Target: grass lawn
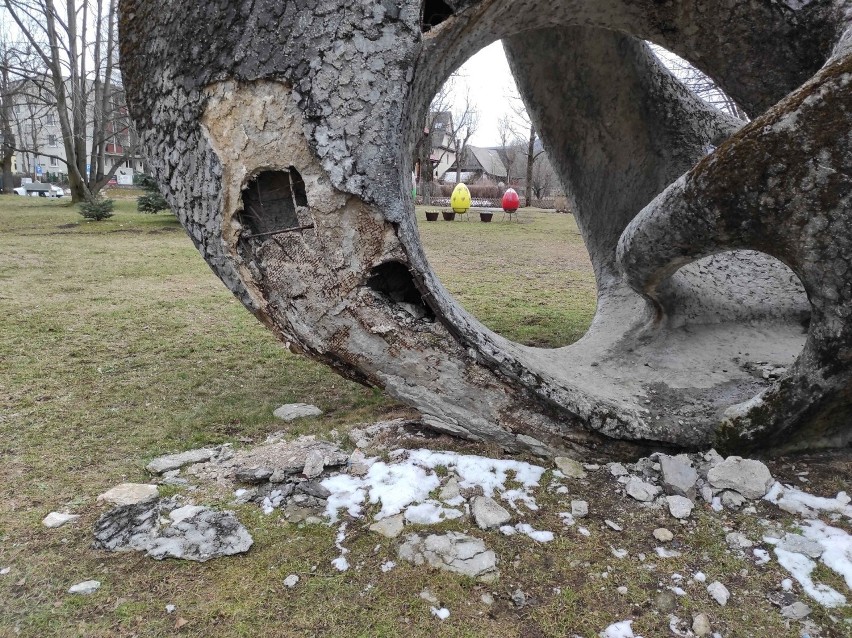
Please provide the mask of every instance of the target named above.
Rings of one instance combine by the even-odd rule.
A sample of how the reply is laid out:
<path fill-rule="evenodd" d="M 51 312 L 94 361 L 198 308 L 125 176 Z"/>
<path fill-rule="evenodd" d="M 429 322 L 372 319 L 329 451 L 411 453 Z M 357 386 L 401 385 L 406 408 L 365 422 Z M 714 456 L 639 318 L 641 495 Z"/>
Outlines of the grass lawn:
<path fill-rule="evenodd" d="M 542 546 L 529 539 L 491 534 L 487 541 L 500 557 L 501 580 L 487 588 L 464 578 L 405 565 L 383 574 L 378 565 L 395 555 L 396 541 L 385 540 L 354 522 L 347 541 L 354 569 L 340 574 L 329 563 L 336 555 L 334 527 L 288 525 L 250 505 L 234 508 L 256 541 L 250 553 L 203 564 L 152 560 L 137 554 L 111 554 L 90 549 L 92 525 L 103 510 L 95 496 L 122 481 L 146 482 L 145 462 L 158 454 L 229 441 L 237 446 L 281 429 L 270 414 L 279 403 L 302 401 L 319 405 L 326 414 L 289 427 L 290 433 L 327 433 L 406 411 L 379 392 L 344 381 L 324 367 L 286 352 L 215 278 L 171 215 L 136 215 L 132 200 L 119 200 L 113 219 L 87 223 L 67 203 L 2 196 L 0 202 L 0 569 L 11 568 L 0 580 L 0 637 L 318 636 L 593 637 L 610 622 L 635 617 L 634 630 L 647 638 L 668 635 L 668 616 L 656 604 L 666 574 L 702 572 L 726 580 L 735 596 L 726 608 L 717 607 L 704 593 L 678 602 L 676 613 L 688 619 L 693 611 L 706 611 L 723 636 L 798 637 L 764 597 L 785 575 L 774 565 L 759 570 L 724 549 L 724 524 L 746 529 L 749 523 L 698 513 L 688 532 L 675 529 L 682 555 L 655 573 L 637 561 L 614 559 L 610 545 L 653 555 L 655 526 L 678 527 L 664 513 L 624 507 L 601 472 L 565 497 L 542 493 L 536 528 L 558 531 L 555 542 Z M 572 216 L 526 210 L 518 223 L 428 223 L 418 214 L 427 254 L 443 282 L 464 306 L 495 331 L 525 343 L 548 346 L 569 344 L 584 332 L 594 312 L 594 283 Z M 557 512 L 566 509 L 565 498 L 587 498 L 592 505 L 590 538 L 562 531 Z M 45 529 L 39 521 L 49 512 L 67 508 L 83 517 L 58 531 Z M 452 612 L 449 619 L 441 623 L 418 594 L 427 585 Z M 68 586 L 89 578 L 102 581 L 101 591 L 89 597 L 67 595 Z M 530 598 L 530 605 L 516 610 L 508 594 L 520 586 Z M 619 537 L 604 531 L 603 517 L 617 519 L 626 529 Z M 844 628 L 817 609 L 812 616 L 840 636 Z M 291 572 L 302 576 L 292 591 L 281 582 Z M 497 594 L 493 607 L 479 602 L 486 591 Z M 456 521 L 439 527 L 469 531 L 469 525 Z M 204 504 L 228 505 L 225 496 Z M 189 622 L 176 630 L 178 617 Z"/>

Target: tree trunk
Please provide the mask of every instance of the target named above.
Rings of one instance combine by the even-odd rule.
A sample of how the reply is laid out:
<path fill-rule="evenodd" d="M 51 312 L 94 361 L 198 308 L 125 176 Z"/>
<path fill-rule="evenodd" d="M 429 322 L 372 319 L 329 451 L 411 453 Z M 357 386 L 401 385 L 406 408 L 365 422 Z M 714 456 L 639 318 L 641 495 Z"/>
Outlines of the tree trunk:
<path fill-rule="evenodd" d="M 234 12 L 220 18 L 189 2 L 176 11 L 168 0 L 121 0 L 122 62 L 132 115 L 145 135 L 152 168 L 171 206 L 218 276 L 250 310 L 294 350 L 326 363 L 348 378 L 385 388 L 390 395 L 420 410 L 426 423 L 439 431 L 543 455 L 590 452 L 603 457 L 669 448 L 772 452 L 849 444 L 852 394 L 852 264 L 849 181 L 852 86 L 848 82 L 852 31 L 847 31 L 840 2 L 807 3 L 795 10 L 764 2 L 738 0 L 735 20 L 729 3 L 645 3 L 639 12 L 616 3 L 528 2 L 520 12 L 510 0 L 473 3 L 422 38 L 414 10 L 376 16 L 369 4 L 325 0 L 299 8 L 234 0 Z M 423 176 L 431 172 L 421 126 L 441 81 L 490 38 L 503 40 L 520 91 L 566 191 L 590 255 L 598 286 L 598 313 L 585 339 L 567 348 L 545 351 L 514 344 L 487 329 L 451 299 L 426 260 L 406 188 L 411 166 L 400 158 L 425 157 Z M 759 116 L 750 126 L 705 105 L 659 64 L 644 40 L 648 38 L 697 63 L 745 110 Z M 789 368 L 777 381 L 751 374 L 767 361 Z M 311 226 L 302 233 L 276 233 L 294 226 Z M 267 24 L 300 25 L 270 31 Z"/>
<path fill-rule="evenodd" d="M 533 169 L 536 156 L 534 150 L 536 135 L 535 127 L 530 123 L 530 128 L 528 141 L 527 152 L 526 180 L 525 197 L 525 206 L 530 208 L 531 204 L 532 183 L 533 175 Z"/>

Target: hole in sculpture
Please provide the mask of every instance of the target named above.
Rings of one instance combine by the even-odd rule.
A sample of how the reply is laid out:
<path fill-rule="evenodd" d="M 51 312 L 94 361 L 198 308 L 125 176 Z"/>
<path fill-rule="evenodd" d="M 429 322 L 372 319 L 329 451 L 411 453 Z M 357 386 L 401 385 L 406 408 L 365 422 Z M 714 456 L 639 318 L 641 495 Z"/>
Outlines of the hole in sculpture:
<path fill-rule="evenodd" d="M 522 105 L 520 98 L 507 96 L 507 85 L 499 81 L 477 82 L 477 78 L 503 76 L 518 95 L 500 42 L 493 43 L 473 56 L 447 80 L 432 100 L 412 158 L 416 192 L 416 213 L 422 244 L 432 269 L 459 304 L 490 329 L 510 340 L 530 346 L 552 348 L 571 344 L 585 334 L 595 314 L 597 299 L 595 280 L 589 255 L 572 215 L 567 214 L 567 198 L 537 135 L 534 141 L 530 208 L 522 208 L 512 221 L 501 212 L 501 200 L 508 186 L 516 190 L 524 202 L 530 124 L 514 114 Z M 454 222 L 426 223 L 425 211 L 449 210 L 451 193 L 459 177 L 471 189 L 472 209 Z M 480 223 L 479 211 L 492 211 L 491 223 Z M 499 124 L 504 115 L 516 120 Z"/>
<path fill-rule="evenodd" d="M 286 170 L 264 171 L 256 175 L 242 192 L 243 208 L 240 214 L 240 221 L 254 235 L 271 234 L 277 232 L 299 227 L 300 223 L 296 208 L 308 206 L 304 181 L 299 173 L 293 166 Z"/>
<path fill-rule="evenodd" d="M 386 296 L 391 301 L 399 305 L 407 312 L 416 318 L 434 318 L 433 314 L 417 288 L 410 272 L 403 263 L 396 261 L 390 261 L 378 265 L 371 270 L 367 283 L 369 288 Z"/>
<path fill-rule="evenodd" d="M 436 27 L 447 19 L 452 16 L 453 12 L 452 8 L 447 5 L 443 0 L 425 0 L 423 7 L 421 29 L 425 33 Z"/>

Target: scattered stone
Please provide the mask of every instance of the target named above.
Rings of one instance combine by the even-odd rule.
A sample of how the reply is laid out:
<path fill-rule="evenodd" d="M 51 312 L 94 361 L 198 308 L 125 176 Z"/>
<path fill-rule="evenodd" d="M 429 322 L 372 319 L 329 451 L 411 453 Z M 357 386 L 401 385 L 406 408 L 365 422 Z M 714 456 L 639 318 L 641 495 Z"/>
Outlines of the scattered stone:
<path fill-rule="evenodd" d="M 460 496 L 460 489 L 458 481 L 455 476 L 451 476 L 441 490 L 439 494 L 439 500 L 446 502 L 453 501 Z"/>
<path fill-rule="evenodd" d="M 730 593 L 724 585 L 718 581 L 713 581 L 707 588 L 708 594 L 721 606 L 725 606 L 730 598 Z"/>
<path fill-rule="evenodd" d="M 516 589 L 511 595 L 511 599 L 516 608 L 521 608 L 525 606 L 527 601 L 525 593 L 520 589 Z"/>
<path fill-rule="evenodd" d="M 629 472 L 622 463 L 613 463 L 608 466 L 611 474 L 614 477 L 628 476 Z"/>
<path fill-rule="evenodd" d="M 300 578 L 297 574 L 290 574 L 284 579 L 283 583 L 285 587 L 292 589 L 299 582 Z"/>
<path fill-rule="evenodd" d="M 567 457 L 555 457 L 554 462 L 557 467 L 567 478 L 580 479 L 586 478 L 587 474 L 582 465 L 582 464 L 575 460 Z"/>
<path fill-rule="evenodd" d="M 356 449 L 349 458 L 349 465 L 348 470 L 349 474 L 356 476 L 364 476 L 368 473 L 370 466 L 367 462 L 367 456 L 360 450 Z"/>
<path fill-rule="evenodd" d="M 484 530 L 499 527 L 509 522 L 512 518 L 511 514 L 496 501 L 492 498 L 483 496 L 477 496 L 471 502 L 471 512 L 478 527 Z"/>
<path fill-rule="evenodd" d="M 708 481 L 713 488 L 733 490 L 739 493 L 747 499 L 756 499 L 764 497 L 774 481 L 768 468 L 760 461 L 733 456 L 712 468 L 708 473 Z"/>
<path fill-rule="evenodd" d="M 672 612 L 678 607 L 677 597 L 671 590 L 664 590 L 656 595 L 654 602 L 655 607 L 662 613 L 667 614 Z"/>
<path fill-rule="evenodd" d="M 734 549 L 747 549 L 753 547 L 754 543 L 744 535 L 738 532 L 731 532 L 726 535 L 726 542 L 728 546 Z"/>
<path fill-rule="evenodd" d="M 571 500 L 571 515 L 575 518 L 582 518 L 587 516 L 589 511 L 589 507 L 587 502 L 583 500 Z"/>
<path fill-rule="evenodd" d="M 321 458 L 323 468 L 345 466 L 349 461 L 349 455 L 333 443 L 316 439 L 316 436 L 302 436 L 292 441 L 277 440 L 249 449 L 236 451 L 233 461 L 237 473 L 263 468 L 271 472 L 269 479 L 273 482 L 284 482 L 288 477 L 304 473 L 307 464 L 309 472 L 313 470 L 308 461 L 310 455 L 312 465 L 318 465 Z"/>
<path fill-rule="evenodd" d="M 11 567 L 5 567 L 0 569 L 0 575 L 4 575 L 2 576 L 8 575 L 11 571 Z"/>
<path fill-rule="evenodd" d="M 50 512 L 42 521 L 43 525 L 48 528 L 58 528 L 68 523 L 78 519 L 80 515 L 75 515 L 56 512 Z"/>
<path fill-rule="evenodd" d="M 163 474 L 172 470 L 179 469 L 187 465 L 209 461 L 216 455 L 217 450 L 208 448 L 203 448 L 186 451 L 181 453 L 161 456 L 154 459 L 146 465 L 146 469 L 153 474 Z"/>
<path fill-rule="evenodd" d="M 723 506 L 732 509 L 738 509 L 745 504 L 746 500 L 740 493 L 732 490 L 726 490 L 720 493 L 720 501 Z"/>
<path fill-rule="evenodd" d="M 157 499 L 134 504 L 120 506 L 103 514 L 95 525 L 95 548 L 111 551 L 141 551 L 158 560 L 170 557 L 203 562 L 213 558 L 247 552 L 253 542 L 249 533 L 239 522 L 232 511 L 215 511 L 205 507 L 189 505 L 177 508 L 174 499 Z"/>
<path fill-rule="evenodd" d="M 319 408 L 313 405 L 302 403 L 292 403 L 283 405 L 274 410 L 273 415 L 277 418 L 288 422 L 300 418 L 319 416 L 323 414 Z"/>
<path fill-rule="evenodd" d="M 72 594 L 89 595 L 94 594 L 101 587 L 101 583 L 96 580 L 88 580 L 74 585 L 68 589 L 68 593 Z"/>
<path fill-rule="evenodd" d="M 359 448 L 364 449 L 370 448 L 375 449 L 387 448 L 386 441 L 392 440 L 395 435 L 400 435 L 405 433 L 406 429 L 422 425 L 421 421 L 401 418 L 388 421 L 383 421 L 352 428 L 348 434 L 349 439 Z"/>
<path fill-rule="evenodd" d="M 696 637 L 711 636 L 712 629 L 709 618 L 706 613 L 699 613 L 693 616 L 692 630 Z"/>
<path fill-rule="evenodd" d="M 795 553 L 803 554 L 815 559 L 823 555 L 824 550 L 821 544 L 800 535 L 796 534 L 787 533 L 777 547 L 782 550 Z"/>
<path fill-rule="evenodd" d="M 419 595 L 421 599 L 425 600 L 425 601 L 433 604 L 437 604 L 440 600 L 428 589 L 424 589 Z"/>
<path fill-rule="evenodd" d="M 653 531 L 654 538 L 661 542 L 670 542 L 673 538 L 673 533 L 665 528 L 658 528 Z"/>
<path fill-rule="evenodd" d="M 615 522 L 608 519 L 605 519 L 605 524 L 611 529 L 617 532 L 621 532 L 623 528 Z"/>
<path fill-rule="evenodd" d="M 483 593 L 480 598 L 481 602 L 485 604 L 490 606 L 490 605 L 494 604 L 494 599 L 492 595 L 488 593 Z"/>
<path fill-rule="evenodd" d="M 491 582 L 499 576 L 497 568 L 497 556 L 492 550 L 488 550 L 482 540 L 457 532 L 449 532 L 442 535 L 433 534 L 424 538 L 416 534 L 409 535 L 398 551 L 399 557 L 417 565 L 426 564 L 436 568 L 480 579 L 485 582 Z"/>
<path fill-rule="evenodd" d="M 242 468 L 237 471 L 235 475 L 236 480 L 242 483 L 253 484 L 257 484 L 267 482 L 283 482 L 283 480 L 272 481 L 273 470 L 265 467 L 254 467 L 250 468 Z"/>
<path fill-rule="evenodd" d="M 799 601 L 782 608 L 781 612 L 784 617 L 793 620 L 801 620 L 808 616 L 811 612 L 811 608 L 807 605 Z"/>
<path fill-rule="evenodd" d="M 649 502 L 654 500 L 661 490 L 660 488 L 637 477 L 631 477 L 626 486 L 626 493 L 633 498 L 641 502 Z"/>
<path fill-rule="evenodd" d="M 661 558 L 676 558 L 681 556 L 681 552 L 662 547 L 656 547 L 655 550 L 656 554 Z"/>
<path fill-rule="evenodd" d="M 617 592 L 622 595 L 626 595 L 628 592 L 628 588 L 625 586 L 620 586 L 617 588 Z"/>
<path fill-rule="evenodd" d="M 678 519 L 685 519 L 689 517 L 693 509 L 694 505 L 690 499 L 682 496 L 675 495 L 666 497 L 670 513 L 672 516 Z"/>
<path fill-rule="evenodd" d="M 326 500 L 332 493 L 318 481 L 312 480 L 308 480 L 297 484 L 294 490 L 298 493 L 304 494 L 321 500 Z"/>
<path fill-rule="evenodd" d="M 679 495 L 690 499 L 694 499 L 696 495 L 696 483 L 699 479 L 698 474 L 691 464 L 681 456 L 674 457 L 662 454 L 657 457 L 661 468 L 662 481 L 664 489 L 668 494 Z"/>
<path fill-rule="evenodd" d="M 168 604 L 165 606 L 165 610 L 167 614 L 172 614 L 175 610 L 176 612 L 176 606 L 173 604 Z"/>
<path fill-rule="evenodd" d="M 302 471 L 303 475 L 309 479 L 315 478 L 321 475 L 325 466 L 323 453 L 318 450 L 311 450 L 307 455 Z"/>
<path fill-rule="evenodd" d="M 404 525 L 404 517 L 402 513 L 397 515 L 382 519 L 370 525 L 369 529 L 387 538 L 395 538 L 402 533 Z"/>
<path fill-rule="evenodd" d="M 103 501 L 118 506 L 133 505 L 155 499 L 159 496 L 158 486 L 149 484 L 123 483 L 114 487 L 98 496 L 96 501 Z"/>

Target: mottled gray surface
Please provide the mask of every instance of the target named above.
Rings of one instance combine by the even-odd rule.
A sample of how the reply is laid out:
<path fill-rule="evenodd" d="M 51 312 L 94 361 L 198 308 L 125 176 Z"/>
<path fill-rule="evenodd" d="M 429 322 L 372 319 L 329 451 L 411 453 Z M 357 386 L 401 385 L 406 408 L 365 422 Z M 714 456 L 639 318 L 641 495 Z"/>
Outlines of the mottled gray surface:
<path fill-rule="evenodd" d="M 435 568 L 460 574 L 488 582 L 495 580 L 499 574 L 496 554 L 487 548 L 482 540 L 459 532 L 450 532 L 440 535 L 434 534 L 423 537 L 416 534 L 409 535 L 398 551 L 399 558 L 419 565 L 426 564 Z"/>
<path fill-rule="evenodd" d="M 136 504 L 117 507 L 103 514 L 95 525 L 94 533 L 95 537 L 94 548 L 112 551 L 140 551 L 155 559 L 174 558 L 203 562 L 214 558 L 247 552 L 253 543 L 252 537 L 231 511 L 218 511 L 205 507 L 189 505 L 178 507 L 174 499 L 157 499 Z"/>
<path fill-rule="evenodd" d="M 177 8 L 166 0 L 121 0 L 122 65 L 131 109 L 166 197 L 214 272 L 291 349 L 326 363 L 348 378 L 378 386 L 421 411 L 426 424 L 441 431 L 547 456 L 580 449 L 618 455 L 657 446 L 771 450 L 844 445 L 850 441 L 849 404 L 852 399 L 852 290 L 850 201 L 850 11 L 847 0 L 821 0 L 807 3 L 620 0 L 459 0 L 448 20 L 423 33 L 421 1 L 341 3 L 337 0 L 220 0 Z M 473 52 L 501 37 L 529 112 L 566 189 L 594 266 L 599 291 L 597 316 L 586 338 L 569 347 L 546 351 L 514 344 L 488 330 L 453 301 L 425 260 L 409 195 L 411 159 L 430 100 L 445 78 Z M 262 171 L 292 169 L 303 179 L 306 200 L 291 213 L 303 230 L 270 236 L 252 234 L 241 192 Z M 653 40 L 688 59 L 720 84 L 754 120 L 746 126 L 705 106 L 659 65 L 642 39 Z M 788 371 L 777 379 L 752 374 L 760 361 Z"/>

